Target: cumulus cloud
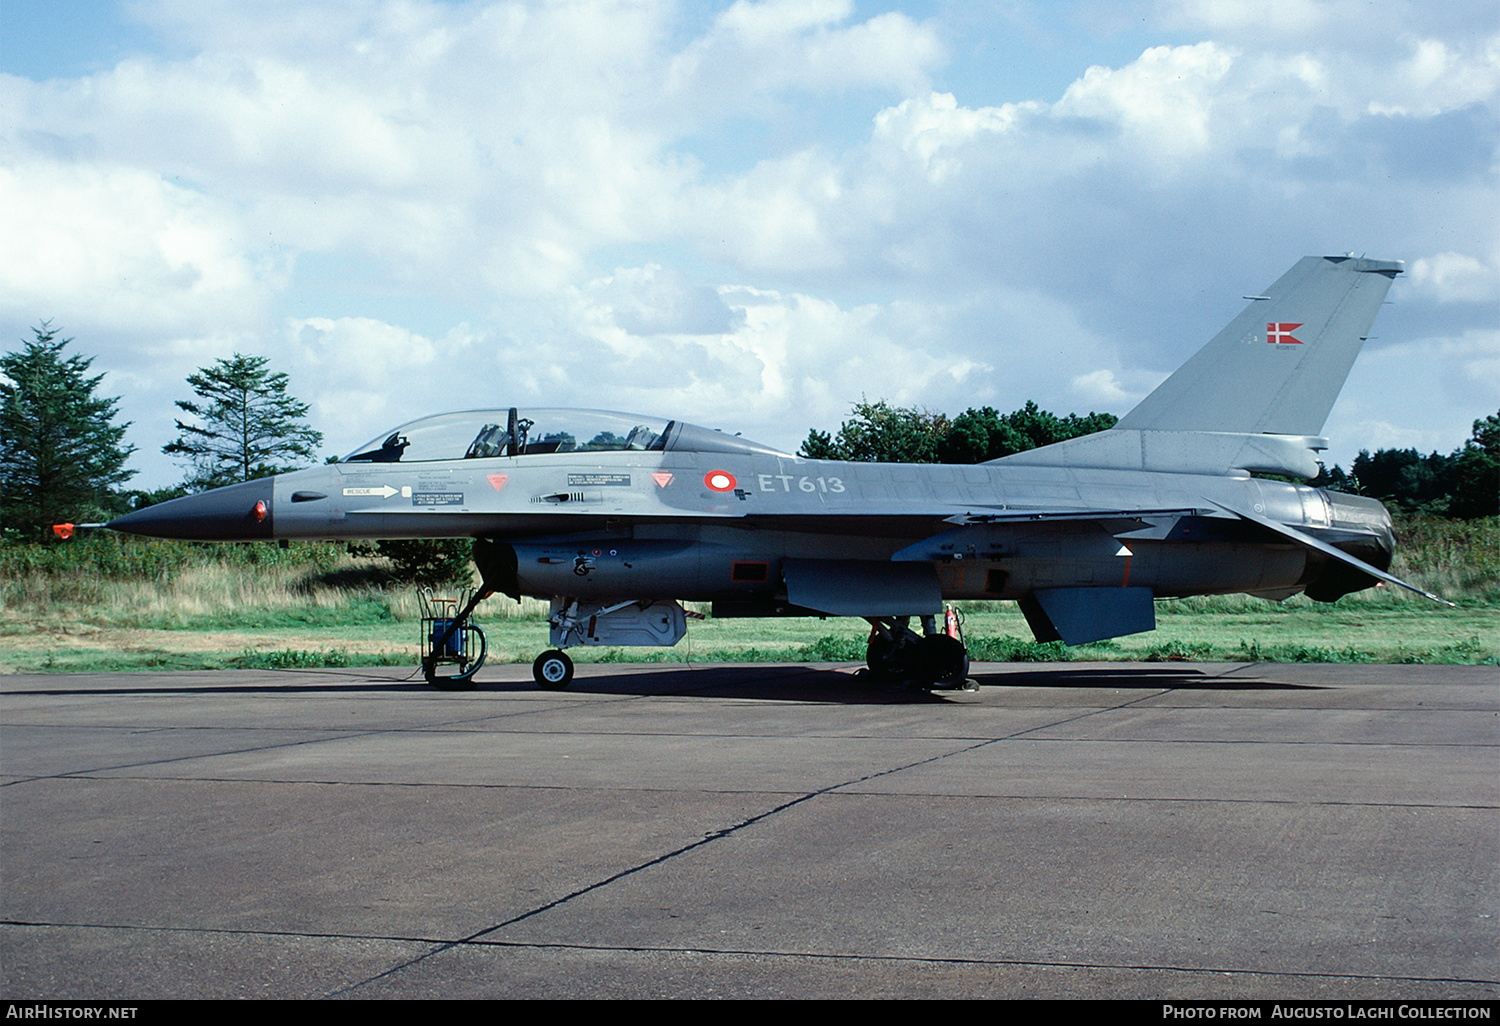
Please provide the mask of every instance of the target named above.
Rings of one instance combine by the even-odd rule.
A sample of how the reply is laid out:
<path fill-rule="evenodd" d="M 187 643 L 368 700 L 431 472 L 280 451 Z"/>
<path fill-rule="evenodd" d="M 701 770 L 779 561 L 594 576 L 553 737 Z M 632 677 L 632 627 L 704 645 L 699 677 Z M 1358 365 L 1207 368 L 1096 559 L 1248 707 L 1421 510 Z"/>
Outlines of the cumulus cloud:
<path fill-rule="evenodd" d="M 1493 301 L 1500 297 L 1500 269 L 1474 256 L 1452 252 L 1444 252 L 1415 260 L 1409 268 L 1413 289 L 1430 295 L 1439 302 L 1460 301 Z"/>
<path fill-rule="evenodd" d="M 314 418 L 335 448 L 386 424 L 393 425 L 434 410 L 412 405 L 414 400 L 423 403 L 440 401 L 441 390 L 432 385 L 466 379 L 462 369 L 471 365 L 469 349 L 476 340 L 462 324 L 437 341 L 398 326 L 369 317 L 314 317 L 288 320 L 274 350 L 279 363 L 297 369 L 300 382 L 311 387 Z M 473 405 L 451 401 L 441 407 Z"/>
<path fill-rule="evenodd" d="M 609 306 L 616 325 L 635 336 L 666 335 L 705 335 L 726 333 L 731 330 L 734 316 L 715 291 L 706 286 L 696 284 L 680 273 L 653 263 L 643 268 L 619 268 L 612 276 L 590 283 L 588 290 L 591 295 Z"/>
<path fill-rule="evenodd" d="M 1422 452 L 1450 452 L 1470 437 L 1473 422 L 1495 412 L 1500 394 L 1500 330 L 1472 330 L 1455 337 L 1425 338 L 1372 351 L 1367 349 L 1351 372 L 1349 383 L 1331 415 L 1325 431 L 1334 443 L 1329 458 L 1348 469 L 1360 449 L 1414 448 Z M 1412 418 L 1411 410 L 1424 410 L 1425 417 Z"/>
<path fill-rule="evenodd" d="M 670 92 L 700 103 L 765 103 L 786 89 L 822 92 L 869 88 L 920 89 L 927 84 L 931 70 L 943 60 L 944 49 L 936 33 L 899 12 L 883 13 L 863 22 L 847 24 L 855 8 L 851 0 L 738 0 L 717 16 L 708 31 L 670 59 L 667 82 Z M 725 91 L 717 97 L 703 91 L 710 85 Z"/>
<path fill-rule="evenodd" d="M 205 331 L 216 325 L 253 326 L 285 279 L 286 266 L 272 254 L 236 238 L 237 217 L 221 202 L 167 181 L 148 170 L 104 164 L 79 164 L 40 159 L 0 167 L 0 219 L 6 227 L 0 250 L 0 278 L 5 306 L 19 313 L 65 311 L 72 323 L 89 327 L 108 325 L 135 331 Z"/>
<path fill-rule="evenodd" d="M 1219 87 L 1230 71 L 1236 55 L 1209 41 L 1189 46 L 1148 48 L 1137 61 L 1121 69 L 1090 67 L 1079 80 L 1072 84 L 1052 110 L 1056 116 L 1094 119 L 1116 125 L 1125 136 L 1138 138 L 1143 149 L 1157 153 L 1199 152 L 1209 147 L 1215 102 L 1225 97 Z"/>
<path fill-rule="evenodd" d="M 924 96 L 909 98 L 894 107 L 882 110 L 875 116 L 873 137 L 876 145 L 889 144 L 896 147 L 920 164 L 931 182 L 936 183 L 958 171 L 962 165 L 957 153 L 964 145 L 984 135 L 998 136 L 1014 128 L 1023 114 L 1040 112 L 1043 108 L 1039 103 L 1007 104 L 1000 107 L 960 108 L 953 94 L 932 92 Z"/>
<path fill-rule="evenodd" d="M 1070 391 L 1091 408 L 1096 407 L 1108 410 L 1122 410 L 1131 408 L 1149 393 L 1149 389 L 1139 389 L 1127 388 L 1110 369 L 1100 369 L 1074 377 L 1070 383 Z"/>
<path fill-rule="evenodd" d="M 1488 357 L 1428 339 L 1485 339 L 1500 289 L 1493 168 L 1500 145 L 1500 26 L 1492 4 L 1176 0 L 1142 5 L 1144 46 L 1124 59 L 1080 61 L 1050 95 L 988 84 L 986 63 L 1016 59 L 1014 50 L 973 57 L 951 10 L 923 19 L 898 9 L 866 18 L 849 0 L 739 0 L 708 10 L 666 2 L 549 3 L 376 0 L 334 5 L 278 0 L 157 0 L 130 6 L 166 42 L 85 76 L 37 81 L 0 75 L 0 318 L 13 333 L 46 316 L 78 328 L 103 367 L 134 376 L 132 420 L 178 396 L 163 382 L 237 349 L 286 362 L 329 436 L 361 441 L 411 412 L 484 404 L 602 405 L 695 418 L 794 448 L 811 426 L 834 427 L 860 395 L 955 412 L 968 405 L 1125 409 L 1302 254 L 1351 250 L 1410 260 L 1379 355 L 1427 345 L 1434 377 L 1486 373 Z M 1421 407 L 1385 421 L 1418 433 L 1452 426 Z M 1018 21 L 1063 23 L 1048 7 L 1019 5 Z M 1359 385 L 1399 407 L 1401 398 L 1367 377 Z M 1382 419 L 1362 413 L 1346 420 L 1358 432 Z"/>

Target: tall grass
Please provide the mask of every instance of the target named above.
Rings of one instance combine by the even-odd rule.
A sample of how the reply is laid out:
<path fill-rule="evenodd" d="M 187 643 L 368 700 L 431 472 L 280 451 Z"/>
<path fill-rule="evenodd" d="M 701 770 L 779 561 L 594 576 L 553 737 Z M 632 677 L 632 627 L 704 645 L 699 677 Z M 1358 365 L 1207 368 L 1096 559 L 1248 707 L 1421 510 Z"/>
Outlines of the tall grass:
<path fill-rule="evenodd" d="M 123 537 L 101 533 L 67 545 L 0 545 L 0 619 L 15 621 L 64 621 L 115 627 L 165 628 L 345 624 L 417 620 L 421 614 L 417 587 L 395 580 L 389 560 L 335 543 L 303 542 L 283 548 L 265 543 L 206 544 Z M 549 606 L 544 600 L 494 597 L 480 608 L 485 619 L 545 619 Z"/>
<path fill-rule="evenodd" d="M 421 614 L 416 588 L 395 581 L 387 560 L 339 543 L 207 544 L 146 539 L 100 532 L 67 544 L 0 545 L 0 623 L 78 623 L 121 628 L 198 628 L 340 626 L 416 621 Z M 1393 572 L 1471 608 L 1500 608 L 1500 517 L 1466 522 L 1420 517 L 1397 522 L 1398 547 Z M 1245 595 L 1162 600 L 1158 613 L 1241 613 L 1278 608 Z M 498 595 L 479 607 L 481 621 L 545 621 L 548 603 L 533 599 L 516 602 Z M 1372 609 L 1426 601 L 1397 588 L 1384 587 L 1344 596 L 1333 609 Z M 976 658 L 1032 658 L 1031 642 L 1000 639 L 981 643 L 996 646 L 993 653 L 976 651 Z M 972 602 L 959 604 L 969 613 L 1001 613 L 1015 619 L 1014 603 Z M 1331 609 L 1299 596 L 1283 603 L 1282 610 Z M 1188 652 L 1162 651 L 1158 658 L 1181 658 Z"/>
<path fill-rule="evenodd" d="M 1419 583 L 1453 601 L 1500 604 L 1500 516 L 1464 521 L 1424 516 L 1417 516 L 1396 521 L 1396 550 L 1391 572 L 1396 576 Z"/>

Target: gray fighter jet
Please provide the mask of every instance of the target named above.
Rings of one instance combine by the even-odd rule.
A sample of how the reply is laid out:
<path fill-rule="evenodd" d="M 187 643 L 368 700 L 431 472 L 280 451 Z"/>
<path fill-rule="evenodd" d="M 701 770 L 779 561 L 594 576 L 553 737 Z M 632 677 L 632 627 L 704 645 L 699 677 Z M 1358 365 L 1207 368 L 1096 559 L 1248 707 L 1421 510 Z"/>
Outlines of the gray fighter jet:
<path fill-rule="evenodd" d="M 870 622 L 869 668 L 936 687 L 963 680 L 969 666 L 964 643 L 940 625 L 946 599 L 1017 599 L 1037 639 L 1076 644 L 1154 629 L 1154 598 L 1240 592 L 1278 601 L 1299 592 L 1325 602 L 1384 581 L 1428 594 L 1387 574 L 1393 551 L 1392 519 L 1377 501 L 1262 477 L 1315 478 L 1328 441 L 1319 434 L 1401 263 L 1344 256 L 1303 258 L 1110 430 L 977 465 L 911 465 L 814 461 L 685 422 L 590 410 L 504 408 L 451 413 L 415 420 L 384 433 L 336 463 L 256 480 L 152 506 L 112 521 L 114 530 L 189 540 L 470 538 L 483 586 L 449 628 L 459 630 L 480 599 L 492 593 L 551 598 L 551 645 L 533 667 L 542 687 L 566 687 L 574 668 L 564 649 L 578 645 L 674 645 L 687 630 L 682 601 L 709 602 L 715 616 L 851 616 Z"/>

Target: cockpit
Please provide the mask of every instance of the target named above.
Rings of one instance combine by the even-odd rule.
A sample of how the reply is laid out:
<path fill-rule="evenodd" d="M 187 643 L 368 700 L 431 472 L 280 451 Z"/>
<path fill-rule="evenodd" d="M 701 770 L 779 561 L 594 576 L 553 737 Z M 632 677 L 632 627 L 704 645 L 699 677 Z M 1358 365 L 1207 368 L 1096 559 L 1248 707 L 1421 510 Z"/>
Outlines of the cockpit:
<path fill-rule="evenodd" d="M 343 458 L 341 462 L 397 463 L 572 453 L 623 451 L 687 451 L 787 455 L 774 449 L 733 435 L 674 420 L 665 421 L 636 415 L 596 410 L 510 408 L 449 413 L 415 420 L 377 437 Z"/>

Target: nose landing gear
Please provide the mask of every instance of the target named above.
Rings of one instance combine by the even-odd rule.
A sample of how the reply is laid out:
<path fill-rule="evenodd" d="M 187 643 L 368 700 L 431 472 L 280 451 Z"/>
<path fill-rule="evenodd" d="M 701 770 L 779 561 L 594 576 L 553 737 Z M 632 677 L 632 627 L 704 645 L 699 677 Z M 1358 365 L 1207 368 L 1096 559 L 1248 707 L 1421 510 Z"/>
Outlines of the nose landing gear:
<path fill-rule="evenodd" d="M 549 650 L 541 654 L 533 663 L 534 679 L 541 688 L 551 690 L 561 690 L 566 688 L 574 677 L 574 665 L 570 657 L 562 650 Z"/>

